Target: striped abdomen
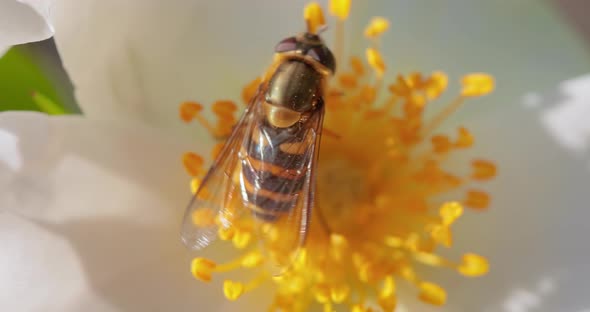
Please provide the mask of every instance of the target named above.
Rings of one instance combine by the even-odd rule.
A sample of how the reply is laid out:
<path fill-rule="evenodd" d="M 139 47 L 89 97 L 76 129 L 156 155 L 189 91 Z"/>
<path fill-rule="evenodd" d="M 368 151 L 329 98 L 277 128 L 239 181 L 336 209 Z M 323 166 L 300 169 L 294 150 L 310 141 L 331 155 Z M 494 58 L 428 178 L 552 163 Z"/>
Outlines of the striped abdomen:
<path fill-rule="evenodd" d="M 242 159 L 242 171 L 241 179 L 242 193 L 254 215 L 262 220 L 273 221 L 282 214 L 287 213 L 294 209 L 306 178 L 307 167 L 312 153 L 308 147 L 313 143 L 308 132 L 309 128 L 300 122 L 288 128 L 274 128 L 262 119 L 250 135 L 250 140 L 246 139 L 242 147 L 242 153 L 246 154 Z"/>

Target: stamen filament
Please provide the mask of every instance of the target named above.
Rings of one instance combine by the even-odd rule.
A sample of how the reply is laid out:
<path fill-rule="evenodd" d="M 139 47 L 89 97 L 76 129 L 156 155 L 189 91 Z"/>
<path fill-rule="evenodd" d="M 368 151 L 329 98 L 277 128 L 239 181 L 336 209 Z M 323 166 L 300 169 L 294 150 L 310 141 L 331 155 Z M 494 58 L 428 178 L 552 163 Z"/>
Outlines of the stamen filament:
<path fill-rule="evenodd" d="M 197 114 L 193 117 L 214 137 L 218 136 L 216 135 L 216 131 L 215 129 L 207 119 L 203 116 L 199 114 Z"/>
<path fill-rule="evenodd" d="M 430 121 L 422 130 L 422 137 L 426 137 L 431 134 L 434 130 L 438 128 L 442 122 L 450 116 L 460 108 L 464 102 L 465 97 L 459 96 L 454 100 L 441 111 L 434 117 Z"/>
<path fill-rule="evenodd" d="M 236 258 L 229 262 L 218 264 L 217 265 L 213 271 L 219 273 L 227 272 L 240 268 L 242 265 L 243 260 L 248 256 L 249 256 L 249 253 L 245 253 L 241 255 L 242 256 Z"/>
<path fill-rule="evenodd" d="M 344 58 L 344 36 L 345 38 L 344 31 L 344 20 L 338 19 L 336 23 L 335 30 L 334 50 L 334 54 L 337 64 L 340 64 Z"/>
<path fill-rule="evenodd" d="M 247 292 L 252 290 L 258 287 L 263 283 L 269 280 L 270 278 L 268 274 L 264 272 L 262 272 L 256 277 L 250 281 L 245 285 L 244 292 Z"/>

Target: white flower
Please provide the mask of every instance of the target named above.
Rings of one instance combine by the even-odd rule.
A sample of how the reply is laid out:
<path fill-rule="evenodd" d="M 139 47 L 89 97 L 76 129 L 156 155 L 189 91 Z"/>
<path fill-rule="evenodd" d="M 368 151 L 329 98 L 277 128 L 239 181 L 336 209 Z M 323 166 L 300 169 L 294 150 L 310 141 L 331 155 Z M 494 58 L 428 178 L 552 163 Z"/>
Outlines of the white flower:
<path fill-rule="evenodd" d="M 190 98 L 205 102 L 218 98 L 238 98 L 240 88 L 268 64 L 275 41 L 302 29 L 300 13 L 305 1 L 286 4 L 268 0 L 245 6 L 242 2 L 205 3 L 194 1 L 55 1 L 32 1 L 34 10 L 12 1 L 0 3 L 0 24 L 23 30 L 22 34 L 0 30 L 0 47 L 47 37 L 55 27 L 55 38 L 65 66 L 72 79 L 85 116 L 49 117 L 33 113 L 0 113 L 0 311 L 151 311 L 236 310 L 254 303 L 255 294 L 241 298 L 237 305 L 224 302 L 218 285 L 210 287 L 192 279 L 188 270 L 189 256 L 177 240 L 180 217 L 189 196 L 179 162 L 183 150 L 207 151 L 209 142 L 186 143 L 187 132 L 177 120 L 178 103 Z M 487 277 L 476 281 L 453 276 L 445 280 L 452 293 L 447 307 L 437 310 L 412 301 L 413 295 L 401 296 L 408 311 L 583 311 L 588 304 L 582 292 L 590 286 L 586 268 L 590 255 L 580 240 L 590 234 L 585 222 L 590 215 L 586 188 L 590 179 L 587 156 L 588 126 L 574 116 L 590 101 L 589 88 L 559 86 L 559 82 L 590 71 L 589 55 L 545 5 L 529 0 L 513 3 L 462 1 L 431 1 L 354 3 L 351 25 L 358 32 L 371 15 L 383 15 L 393 20 L 391 35 L 382 47 L 389 65 L 399 71 L 442 69 L 454 76 L 471 71 L 488 71 L 498 78 L 498 92 L 463 109 L 449 124 L 461 122 L 469 125 L 478 140 L 477 152 L 499 162 L 500 177 L 492 183 L 493 207 L 484 215 L 457 224 L 457 231 L 468 233 L 469 240 L 457 240 L 457 250 L 475 249 L 490 259 L 493 268 Z M 6 19 L 23 11 L 30 19 Z M 575 138 L 575 152 L 568 148 L 568 138 Z M 350 42 L 351 50 L 363 46 L 362 42 Z M 526 93 L 529 105 L 520 105 Z"/>
<path fill-rule="evenodd" d="M 18 44 L 46 39 L 53 35 L 53 28 L 48 20 L 50 17 L 50 1 L 26 0 L 3 0 L 0 4 L 0 57 L 10 46 Z"/>

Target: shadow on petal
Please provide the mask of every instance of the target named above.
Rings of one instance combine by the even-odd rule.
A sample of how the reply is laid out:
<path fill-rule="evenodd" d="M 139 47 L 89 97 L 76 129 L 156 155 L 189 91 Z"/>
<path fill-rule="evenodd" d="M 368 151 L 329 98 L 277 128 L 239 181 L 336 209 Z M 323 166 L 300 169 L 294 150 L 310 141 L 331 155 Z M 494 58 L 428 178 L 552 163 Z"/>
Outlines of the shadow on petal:
<path fill-rule="evenodd" d="M 65 278 L 87 281 L 81 285 L 59 280 L 23 280 L 23 284 L 46 288 L 45 293 L 53 294 L 52 285 L 67 287 L 59 290 L 60 297 L 66 292 L 67 310 L 77 311 L 100 303 L 115 311 L 181 311 L 234 309 L 223 298 L 220 284 L 206 285 L 192 278 L 190 271 L 190 254 L 180 242 L 179 231 L 180 218 L 189 199 L 188 179 L 182 170 L 180 157 L 188 145 L 174 141 L 144 127 L 87 120 L 80 117 L 50 117 L 34 113 L 2 113 L 0 117 L 0 132 L 13 134 L 18 140 L 3 140 L 7 145 L 12 144 L 11 157 L 21 162 L 18 167 L 0 157 L 2 188 L 0 192 L 0 207 L 15 214 L 0 215 L 1 220 L 22 226 L 13 228 L 17 230 L 35 224 L 39 230 L 11 252 L 30 254 L 43 247 L 43 236 L 57 237 L 71 246 L 72 252 L 48 253 L 52 258 L 63 259 L 64 263 L 77 262 L 84 273 Z M 28 257 L 24 267 L 32 269 L 27 278 L 34 278 L 44 267 L 44 257 Z M 49 299 L 31 297 L 40 302 Z M 50 300 L 47 305 L 56 304 Z M 23 225 L 22 218 L 28 220 Z"/>
<path fill-rule="evenodd" d="M 76 252 L 93 292 L 120 311 L 192 311 L 196 309 L 211 311 L 222 304 L 221 284 L 218 280 L 208 287 L 194 280 L 188 270 L 190 261 L 187 253 L 179 246 L 176 229 L 172 227 L 166 228 L 136 224 L 119 218 L 93 218 L 73 221 L 58 225 L 39 222 L 35 222 L 47 231 L 65 238 Z M 83 309 L 93 302 L 92 298 L 87 302 L 83 296 L 79 301 L 79 309 Z"/>

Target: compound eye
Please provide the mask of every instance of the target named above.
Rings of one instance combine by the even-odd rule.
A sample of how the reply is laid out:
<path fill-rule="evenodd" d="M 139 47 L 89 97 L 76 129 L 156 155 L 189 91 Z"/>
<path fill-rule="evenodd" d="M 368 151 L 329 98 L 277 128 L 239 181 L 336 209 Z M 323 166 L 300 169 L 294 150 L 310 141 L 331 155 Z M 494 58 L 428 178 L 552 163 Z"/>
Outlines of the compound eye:
<path fill-rule="evenodd" d="M 298 46 L 298 42 L 296 38 L 294 37 L 291 37 L 284 39 L 277 44 L 275 48 L 275 52 L 279 53 L 293 51 L 297 50 Z"/>
<path fill-rule="evenodd" d="M 322 46 L 313 47 L 307 51 L 307 55 L 326 67 L 333 73 L 335 72 L 335 60 L 333 55 L 331 51 L 327 47 L 322 45 Z"/>

